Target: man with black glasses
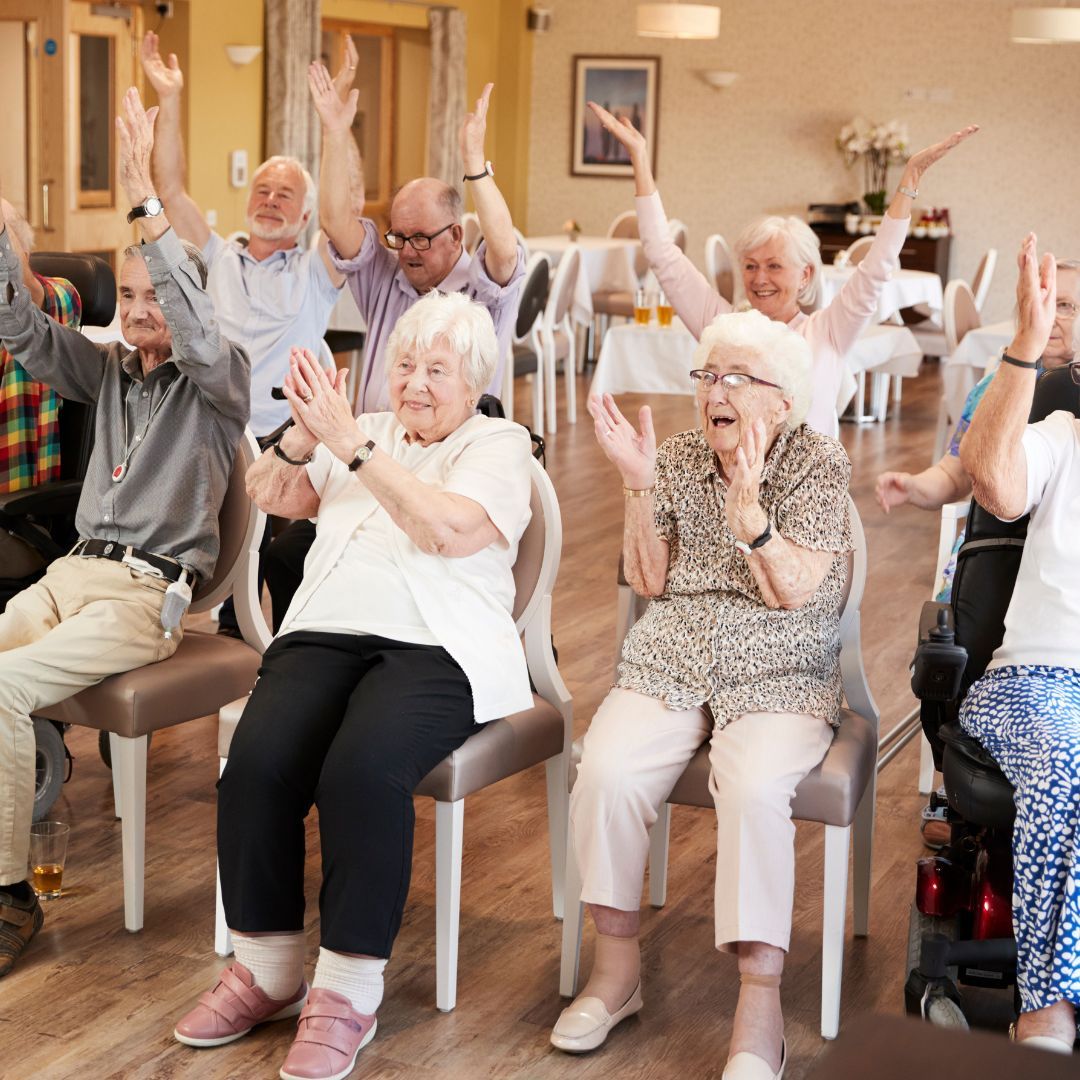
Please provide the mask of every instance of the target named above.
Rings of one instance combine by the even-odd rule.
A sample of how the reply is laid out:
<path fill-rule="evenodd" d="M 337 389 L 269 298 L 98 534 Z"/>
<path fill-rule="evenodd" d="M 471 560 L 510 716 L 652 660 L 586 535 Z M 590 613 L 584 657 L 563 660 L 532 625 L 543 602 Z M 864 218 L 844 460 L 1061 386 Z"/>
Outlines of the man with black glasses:
<path fill-rule="evenodd" d="M 320 178 L 320 224 L 331 242 L 331 254 L 337 268 L 346 273 L 349 286 L 368 328 L 361 385 L 355 388 L 358 413 L 384 411 L 388 408 L 387 382 L 383 368 L 384 345 L 399 317 L 427 291 L 461 292 L 485 306 L 493 318 L 500 348 L 500 366 L 488 391 L 498 396 L 524 271 L 525 253 L 516 240 L 511 215 L 484 154 L 487 111 L 493 84 L 487 84 L 473 112 L 465 116 L 459 135 L 465 181 L 470 185 L 484 240 L 471 258 L 462 246 L 461 197 L 454 188 L 434 178 L 415 178 L 399 190 L 391 205 L 390 228 L 381 239 L 374 222 L 355 213 L 362 196 L 350 188 L 349 148 L 358 90 L 341 99 L 325 66 L 314 62 L 309 70 L 309 87 L 322 123 L 322 156 Z"/>

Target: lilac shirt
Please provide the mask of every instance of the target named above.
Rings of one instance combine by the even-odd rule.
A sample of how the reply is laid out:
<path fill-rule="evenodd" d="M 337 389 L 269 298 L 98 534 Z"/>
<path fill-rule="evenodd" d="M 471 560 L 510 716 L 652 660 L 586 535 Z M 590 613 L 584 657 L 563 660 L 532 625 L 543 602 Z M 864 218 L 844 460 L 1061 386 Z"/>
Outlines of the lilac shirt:
<path fill-rule="evenodd" d="M 846 371 L 844 357 L 877 312 L 881 290 L 898 259 L 910 219 L 898 219 L 885 215 L 874 242 L 849 279 L 828 306 L 809 315 L 800 312 L 787 325 L 803 336 L 811 347 L 814 364 L 812 401 L 805 421 L 812 429 L 835 438 L 838 434 L 837 397 Z M 716 316 L 732 311 L 732 307 L 673 242 L 659 193 L 635 198 L 641 239 L 648 262 L 683 323 L 696 339 Z"/>
<path fill-rule="evenodd" d="M 348 283 L 359 310 L 368 327 L 360 391 L 357 401 L 357 414 L 390 411 L 388 385 L 384 368 L 385 345 L 399 317 L 421 297 L 399 268 L 397 254 L 384 246 L 373 221 L 361 218 L 365 233 L 360 252 L 353 259 L 343 259 L 331 242 L 330 253 L 335 266 L 347 275 Z M 437 287 L 440 293 L 461 292 L 485 306 L 492 316 L 499 345 L 499 362 L 488 392 L 498 396 L 516 315 L 518 294 L 524 277 L 525 256 L 519 244 L 517 264 L 508 283 L 501 287 L 488 277 L 483 258 L 486 247 L 483 241 L 472 258 L 463 250 L 459 260 Z"/>

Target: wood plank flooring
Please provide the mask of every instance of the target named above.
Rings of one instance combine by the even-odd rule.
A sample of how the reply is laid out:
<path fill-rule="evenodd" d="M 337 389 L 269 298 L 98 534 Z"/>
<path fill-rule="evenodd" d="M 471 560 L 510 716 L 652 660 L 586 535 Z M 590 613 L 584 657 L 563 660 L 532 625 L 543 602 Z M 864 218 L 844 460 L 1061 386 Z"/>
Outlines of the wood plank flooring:
<path fill-rule="evenodd" d="M 353 1074 L 356 1078 L 570 1080 L 595 1078 L 720 1078 L 737 990 L 734 961 L 712 949 L 712 883 L 715 855 L 713 814 L 681 808 L 673 813 L 668 905 L 643 911 L 646 1010 L 618 1030 L 600 1052 L 578 1059 L 552 1050 L 547 1035 L 563 1004 L 557 993 L 561 925 L 552 918 L 543 769 L 538 768 L 467 799 L 457 1009 L 444 1015 L 435 1010 L 433 804 L 419 800 L 412 888 L 403 926 L 390 963 L 378 1034 Z M 120 825 L 113 817 L 110 775 L 97 756 L 95 733 L 77 728 L 68 733 L 75 771 L 52 815 L 73 825 L 64 897 L 47 905 L 45 927 L 13 973 L 0 982 L 0 1078 L 82 1078 L 266 1078 L 275 1076 L 292 1037 L 289 1023 L 273 1024 L 226 1048 L 196 1051 L 173 1041 L 172 1026 L 222 965 L 213 952 L 215 720 L 206 718 L 154 736 L 149 763 L 145 929 L 135 936 L 123 930 Z M 854 462 L 853 492 L 868 534 L 870 575 L 862 612 L 865 661 L 885 730 L 912 707 L 907 675 L 919 606 L 931 587 L 938 517 L 908 508 L 885 518 L 873 502 L 873 480 L 882 467 L 921 469 L 929 460 L 940 381 L 934 367 L 907 384 L 900 417 L 867 428 L 843 425 L 842 438 Z M 566 540 L 554 605 L 555 636 L 580 735 L 610 683 L 613 657 L 615 584 L 623 505 L 616 476 L 596 447 L 587 415 L 571 427 L 560 412 L 558 434 L 548 439 L 548 465 L 560 498 Z M 908 912 L 921 845 L 918 832 L 917 749 L 912 743 L 879 777 L 870 937 L 854 941 L 848 922 L 841 1026 L 860 1013 L 901 1013 Z M 822 828 L 800 824 L 793 940 L 783 987 L 789 1053 L 788 1080 L 801 1080 L 825 1045 L 819 1036 Z M 690 398 L 659 398 L 652 402 L 660 437 L 693 425 Z M 312 819 L 307 868 L 310 959 L 317 953 L 318 845 Z M 633 415 L 644 400 L 629 396 L 622 403 Z M 522 383 L 516 398 L 528 410 L 529 390 Z M 590 928 L 582 956 L 586 971 L 591 957 Z"/>

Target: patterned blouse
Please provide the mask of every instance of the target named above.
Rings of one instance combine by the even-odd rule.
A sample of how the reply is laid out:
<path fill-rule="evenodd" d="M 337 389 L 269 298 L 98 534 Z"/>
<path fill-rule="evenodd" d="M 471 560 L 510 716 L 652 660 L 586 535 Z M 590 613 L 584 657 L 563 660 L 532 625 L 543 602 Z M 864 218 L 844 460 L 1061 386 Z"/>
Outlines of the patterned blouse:
<path fill-rule="evenodd" d="M 759 497 L 775 532 L 804 548 L 837 553 L 819 588 L 803 608 L 770 610 L 765 604 L 746 558 L 737 550 L 723 510 L 727 487 L 702 431 L 688 431 L 666 439 L 657 452 L 655 518 L 658 534 L 671 543 L 665 593 L 654 599 L 626 637 L 616 685 L 663 700 L 669 708 L 683 710 L 707 704 L 719 728 L 745 713 L 757 711 L 806 713 L 837 725 L 841 694 L 839 620 L 851 534 L 847 503 L 851 465 L 840 442 L 803 426 L 780 434 L 764 465 Z"/>
<path fill-rule="evenodd" d="M 12 492 L 59 479 L 60 473 L 59 415 L 61 400 L 53 389 L 31 378 L 0 343 L 0 493 Z M 43 312 L 57 322 L 77 330 L 81 324 L 81 300 L 74 286 L 67 279 L 46 277 L 34 273 L 44 290 Z"/>

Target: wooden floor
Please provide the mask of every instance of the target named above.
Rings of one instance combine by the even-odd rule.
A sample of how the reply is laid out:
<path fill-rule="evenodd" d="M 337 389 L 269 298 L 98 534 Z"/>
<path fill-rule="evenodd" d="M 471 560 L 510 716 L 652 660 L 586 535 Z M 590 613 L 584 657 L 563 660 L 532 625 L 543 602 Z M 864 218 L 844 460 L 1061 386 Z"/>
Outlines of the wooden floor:
<path fill-rule="evenodd" d="M 591 1056 L 576 1059 L 551 1049 L 547 1035 L 563 1004 L 557 995 L 560 925 L 551 915 L 543 769 L 537 768 L 467 800 L 457 1009 L 448 1015 L 435 1010 L 433 810 L 428 800 L 419 801 L 413 883 L 405 918 L 389 967 L 377 1038 L 363 1053 L 354 1077 L 405 1078 L 720 1078 L 737 990 L 733 960 L 712 949 L 713 814 L 678 807 L 673 814 L 668 904 L 661 910 L 644 909 L 645 1009 Z M 134 936 L 123 930 L 120 825 L 113 817 L 110 779 L 91 732 L 74 728 L 68 735 L 75 771 L 52 815 L 73 825 L 65 895 L 47 906 L 45 927 L 14 972 L 0 983 L 0 1078 L 265 1078 L 275 1076 L 291 1039 L 290 1023 L 273 1024 L 228 1047 L 195 1051 L 172 1040 L 173 1022 L 211 982 L 221 963 L 213 953 L 215 720 L 208 718 L 155 735 L 150 753 L 145 928 Z M 940 386 L 936 368 L 906 384 L 901 416 L 878 426 L 843 425 L 842 437 L 854 463 L 853 492 L 869 536 L 870 574 L 863 610 L 863 652 L 885 730 L 912 707 L 907 668 L 913 649 L 918 608 L 930 588 L 937 532 L 937 516 L 909 509 L 885 518 L 873 502 L 873 480 L 883 467 L 918 469 L 928 463 Z M 548 465 L 560 498 L 566 538 L 554 609 L 555 636 L 580 735 L 609 685 L 613 656 L 615 586 L 622 508 L 618 479 L 596 448 L 589 419 L 570 427 L 561 414 L 559 433 L 548 440 Z M 841 1025 L 865 1012 L 902 1012 L 907 921 L 919 844 L 916 745 L 912 743 L 880 776 L 869 938 L 855 941 L 848 926 Z M 799 825 L 793 938 L 783 988 L 789 1056 L 787 1080 L 801 1080 L 825 1045 L 819 1036 L 822 828 Z M 659 436 L 692 426 L 691 398 L 660 398 L 653 402 Z M 308 891 L 310 955 L 317 951 L 318 847 L 314 823 L 309 823 Z M 531 396 L 523 385 L 516 396 L 526 410 Z M 641 401 L 628 395 L 623 404 L 635 413 Z"/>

